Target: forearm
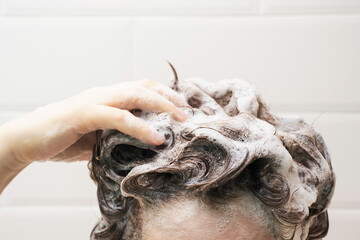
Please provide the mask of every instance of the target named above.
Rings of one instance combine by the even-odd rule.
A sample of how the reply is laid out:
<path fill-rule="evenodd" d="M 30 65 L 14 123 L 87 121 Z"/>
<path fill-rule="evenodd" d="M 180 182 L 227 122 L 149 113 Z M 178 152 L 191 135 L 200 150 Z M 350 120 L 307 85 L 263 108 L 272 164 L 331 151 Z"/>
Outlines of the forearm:
<path fill-rule="evenodd" d="M 20 162 L 21 161 L 17 160 L 13 153 L 12 148 L 11 138 L 4 127 L 0 125 L 0 137 L 1 141 L 0 148 L 0 195 L 6 187 L 17 174 L 25 168 L 28 164 Z"/>

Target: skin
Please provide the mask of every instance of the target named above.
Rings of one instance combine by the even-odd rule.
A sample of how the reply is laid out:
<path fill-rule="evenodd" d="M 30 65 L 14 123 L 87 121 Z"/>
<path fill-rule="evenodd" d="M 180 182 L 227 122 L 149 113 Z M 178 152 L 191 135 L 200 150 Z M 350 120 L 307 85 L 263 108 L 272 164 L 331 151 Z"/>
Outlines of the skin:
<path fill-rule="evenodd" d="M 90 160 L 95 142 L 96 130 L 105 129 L 115 129 L 139 139 L 144 142 L 154 145 L 160 145 L 165 141 L 164 137 L 157 133 L 141 119 L 133 115 L 129 110 L 138 109 L 147 111 L 168 112 L 172 114 L 173 118 L 179 121 L 185 121 L 187 116 L 179 107 L 187 106 L 185 99 L 166 86 L 151 80 L 142 80 L 122 83 L 110 86 L 93 88 L 67 99 L 41 107 L 22 117 L 11 121 L 0 126 L 0 137 L 3 141 L 0 147 L 0 194 L 10 181 L 22 170 L 34 161 L 67 161 Z"/>
<path fill-rule="evenodd" d="M 150 209 L 145 209 L 143 215 L 143 240 L 236 240 L 275 240 L 270 232 L 268 224 L 269 220 L 261 209 L 248 198 L 244 198 L 231 201 L 223 205 L 210 207 L 196 199 L 186 199 L 178 200 Z"/>

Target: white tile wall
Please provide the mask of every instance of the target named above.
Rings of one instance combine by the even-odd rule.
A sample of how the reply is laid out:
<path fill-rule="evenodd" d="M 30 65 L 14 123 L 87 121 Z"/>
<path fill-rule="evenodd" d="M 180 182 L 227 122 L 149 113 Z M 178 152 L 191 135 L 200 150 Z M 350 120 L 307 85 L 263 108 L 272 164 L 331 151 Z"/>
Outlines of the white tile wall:
<path fill-rule="evenodd" d="M 296 14 L 305 13 L 309 14 L 330 13 L 359 13 L 360 9 L 360 0 L 262 0 L 261 12 L 265 14 Z"/>
<path fill-rule="evenodd" d="M 160 81 L 167 81 L 172 78 L 170 69 L 165 63 L 162 58 L 170 60 L 176 68 L 180 77 L 198 76 L 213 81 L 228 77 L 241 77 L 255 84 L 259 88 L 275 107 L 287 110 L 297 108 L 309 110 L 319 109 L 336 110 L 360 110 L 360 99 L 357 94 L 360 87 L 360 49 L 357 45 L 360 41 L 360 15 L 355 16 L 289 17 L 240 17 L 218 18 L 183 18 L 147 17 L 134 19 L 133 30 L 133 58 L 134 78 L 141 78 L 147 76 Z"/>
<path fill-rule="evenodd" d="M 63 163 L 45 162 L 47 163 L 35 163 L 30 165 L 17 176 L 10 184 L 3 194 L 7 196 L 7 206 L 23 206 L 30 205 L 34 206 L 55 205 L 97 205 L 96 191 L 96 187 L 89 175 L 89 171 L 87 167 L 87 162 Z"/>
<path fill-rule="evenodd" d="M 15 207 L 0 209 L 0 238 L 3 240 L 13 240 L 30 239 L 37 240 L 41 239 L 50 240 L 88 240 L 92 229 L 99 218 L 100 214 L 96 208 L 92 207 L 74 206 L 70 207 L 66 206 L 50 207 L 32 207 Z"/>
<path fill-rule="evenodd" d="M 0 64 L 1 68 L 0 75 L 1 83 L 7 83 L 0 88 L 0 110 L 28 110 L 40 105 L 65 98 L 93 86 L 110 84 L 131 79 L 130 43 L 130 23 L 129 18 L 109 18 L 101 19 L 72 17 L 74 18 L 49 19 L 39 18 L 0 18 Z"/>
<path fill-rule="evenodd" d="M 71 15 L 75 14 L 79 15 L 112 15 L 116 14 L 127 15 L 143 14 L 148 15 L 165 15 L 174 14 L 178 15 L 199 14 L 212 14 L 217 15 L 228 14 L 257 13 L 259 8 L 260 0 L 244 0 L 240 1 L 234 0 L 209 0 L 205 1 L 201 0 L 174 0 L 170 1 L 160 0 L 140 0 L 136 1 L 126 0 L 119 1 L 115 0 L 69 0 L 57 1 L 35 0 L 3 0 L 3 8 L 4 14 L 9 15 Z"/>
<path fill-rule="evenodd" d="M 360 13 L 360 0 L 244 0 L 240 1 L 234 0 L 209 0 L 205 1 L 199 0 L 175 0 L 171 1 L 157 0 L 148 1 L 144 0 L 133 1 L 129 0 L 118 1 L 114 0 L 69 0 L 57 1 L 35 0 L 3 0 L 2 7 L 2 12 L 6 15 L 82 15 L 189 15 L 193 14 L 200 15 L 218 15 L 241 14 L 301 14 L 346 13 Z"/>
<path fill-rule="evenodd" d="M 330 210 L 330 231 L 327 240 L 344 239 L 355 239 L 359 236 L 360 210 L 360 177 L 357 171 L 360 167 L 357 151 L 358 137 L 360 133 L 360 46 L 360 0 L 308 0 L 214 1 L 188 0 L 171 2 L 159 0 L 148 1 L 82 0 L 47 1 L 43 0 L 0 0 L 0 124 L 44 104 L 61 99 L 93 86 L 146 77 L 166 83 L 172 78 L 171 72 L 163 58 L 170 60 L 176 67 L 180 78 L 196 76 L 213 81 L 228 77 L 240 77 L 252 82 L 257 86 L 274 109 L 284 114 L 298 114 L 310 122 L 317 118 L 315 125 L 322 133 L 329 148 L 337 178 L 336 192 Z M 85 162 L 70 163 L 39 163 L 30 165 L 12 182 L 0 197 L 0 239 L 88 239 L 91 230 L 99 216 L 96 199 L 96 188 L 88 176 L 88 170 Z"/>
<path fill-rule="evenodd" d="M 357 239 L 360 234 L 360 229 L 356 226 L 359 226 L 360 222 L 360 212 L 358 209 L 354 210 L 342 209 L 330 209 L 329 212 L 330 226 L 328 236 L 324 240 L 338 240 L 340 239 L 353 240 Z"/>

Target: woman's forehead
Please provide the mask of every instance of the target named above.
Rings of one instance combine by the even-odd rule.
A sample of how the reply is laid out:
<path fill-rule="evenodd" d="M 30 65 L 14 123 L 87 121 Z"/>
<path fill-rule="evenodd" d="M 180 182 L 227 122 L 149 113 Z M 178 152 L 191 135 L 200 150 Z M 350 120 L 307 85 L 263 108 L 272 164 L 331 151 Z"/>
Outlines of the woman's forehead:
<path fill-rule="evenodd" d="M 258 240 L 265 239 L 267 240 L 274 239 L 271 224 L 270 215 L 257 199 L 251 197 L 251 193 L 244 193 L 243 198 L 234 199 L 222 205 L 218 205 L 216 209 L 203 204 L 196 199 L 186 199 L 173 201 L 151 209 L 144 209 L 143 213 L 143 234 L 144 240 L 158 240 L 162 239 L 175 240 L 200 240 L 204 239 L 211 240 Z"/>

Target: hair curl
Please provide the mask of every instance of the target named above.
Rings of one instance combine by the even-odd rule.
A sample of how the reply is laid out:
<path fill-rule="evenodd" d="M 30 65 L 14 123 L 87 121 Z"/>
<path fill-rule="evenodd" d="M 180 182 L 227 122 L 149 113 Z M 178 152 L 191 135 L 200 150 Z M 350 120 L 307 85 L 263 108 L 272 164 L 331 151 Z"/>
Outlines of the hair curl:
<path fill-rule="evenodd" d="M 184 95 L 191 108 L 187 109 L 192 116 L 186 123 L 182 124 L 172 120 L 167 113 L 160 114 L 145 112 L 141 113 L 141 117 L 152 125 L 166 137 L 166 142 L 158 147 L 148 145 L 120 132 L 113 130 L 105 131 L 95 145 L 90 167 L 93 178 L 97 184 L 97 194 L 102 217 L 91 233 L 91 239 L 141 239 L 141 231 L 137 217 L 142 204 L 149 204 L 182 195 L 190 195 L 199 197 L 210 204 L 225 200 L 236 196 L 236 189 L 245 187 L 251 190 L 256 197 L 270 209 L 278 229 L 278 239 L 322 239 L 327 233 L 329 224 L 327 210 L 334 190 L 335 178 L 330 161 L 330 157 L 322 137 L 312 126 L 295 117 L 280 117 L 270 113 L 252 85 L 239 79 L 230 79 L 211 84 L 196 78 L 178 81 L 176 74 L 173 89 Z"/>

